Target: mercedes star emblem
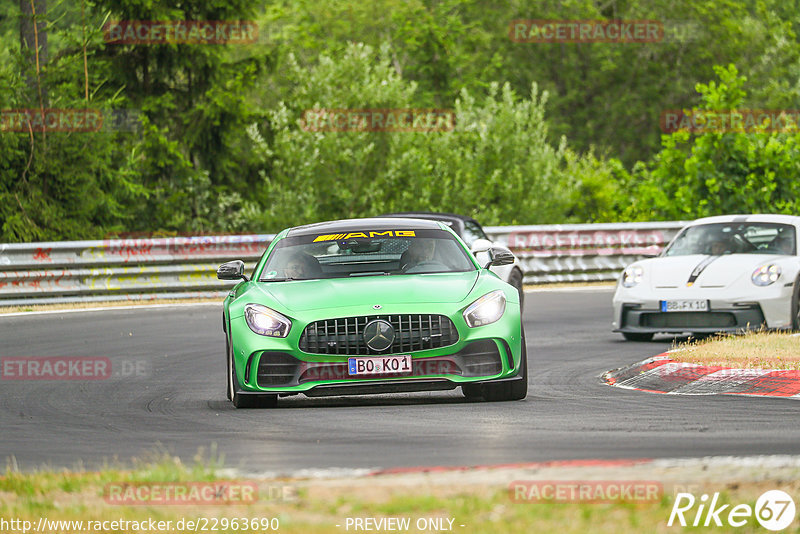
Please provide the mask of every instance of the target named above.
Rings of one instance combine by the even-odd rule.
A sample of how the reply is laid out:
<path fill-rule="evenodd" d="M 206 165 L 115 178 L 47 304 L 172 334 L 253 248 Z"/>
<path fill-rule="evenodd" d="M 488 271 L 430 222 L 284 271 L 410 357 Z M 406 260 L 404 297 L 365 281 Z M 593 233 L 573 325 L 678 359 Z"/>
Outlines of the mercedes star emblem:
<path fill-rule="evenodd" d="M 371 349 L 379 352 L 390 348 L 395 336 L 394 330 L 390 323 L 384 320 L 375 320 L 365 325 L 363 336 L 367 346 Z"/>

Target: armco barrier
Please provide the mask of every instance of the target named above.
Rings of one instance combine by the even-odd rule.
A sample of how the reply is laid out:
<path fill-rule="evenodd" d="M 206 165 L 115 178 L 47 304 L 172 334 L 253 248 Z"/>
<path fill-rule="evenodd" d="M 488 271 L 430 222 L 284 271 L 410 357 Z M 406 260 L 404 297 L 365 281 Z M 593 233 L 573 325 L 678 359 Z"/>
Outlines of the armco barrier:
<path fill-rule="evenodd" d="M 621 270 L 634 261 L 648 255 L 657 254 L 687 222 L 646 222 L 640 223 L 587 224 L 511 226 L 486 227 L 485 230 L 492 240 L 506 244 L 520 260 L 524 273 L 524 282 L 528 284 L 585 281 L 615 281 Z"/>
<path fill-rule="evenodd" d="M 220 263 L 233 259 L 241 259 L 246 262 L 246 268 L 251 270 L 275 235 L 244 235 L 240 236 L 213 236 L 12 244 L 0 244 L 0 305 L 15 305 L 40 303 L 206 297 L 223 297 L 231 284 L 216 279 L 215 272 Z"/>
<path fill-rule="evenodd" d="M 220 263 L 234 259 L 245 260 L 247 270 L 251 270 L 275 235 L 255 235 L 187 237 L 68 242 L 0 244 L 0 305 L 121 300 L 141 300 L 161 298 L 223 297 L 233 283 L 216 280 L 215 270 Z M 519 258 L 525 271 L 525 283 L 544 283 L 568 281 L 613 281 L 627 264 L 647 254 L 657 253 L 685 223 L 679 222 L 650 223 L 510 226 L 485 227 L 491 240 L 508 245 Z"/>

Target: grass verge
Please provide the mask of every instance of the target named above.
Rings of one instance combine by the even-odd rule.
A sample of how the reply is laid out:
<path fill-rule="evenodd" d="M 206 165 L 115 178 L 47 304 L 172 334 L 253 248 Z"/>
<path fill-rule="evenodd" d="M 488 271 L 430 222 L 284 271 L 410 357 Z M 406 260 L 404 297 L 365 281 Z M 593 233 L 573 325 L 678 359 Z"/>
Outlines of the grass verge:
<path fill-rule="evenodd" d="M 9 467 L 0 479 L 0 519 L 16 519 L 37 525 L 42 517 L 51 522 L 47 531 L 86 532 L 87 521 L 170 522 L 170 528 L 157 528 L 168 533 L 190 531 L 185 521 L 204 521 L 208 531 L 215 525 L 218 532 L 340 533 L 357 530 L 351 522 L 356 519 L 407 518 L 410 525 L 406 532 L 512 533 L 521 532 L 556 532 L 560 534 L 592 532 L 638 533 L 676 531 L 666 525 L 678 493 L 689 491 L 697 496 L 719 492 L 720 503 L 753 505 L 762 492 L 777 488 L 796 496 L 800 490 L 800 461 L 784 467 L 707 463 L 700 459 L 684 465 L 646 465 L 622 467 L 508 468 L 436 473 L 413 473 L 332 479 L 275 478 L 255 479 L 220 478 L 214 466 L 187 467 L 174 459 L 167 458 L 151 464 L 141 464 L 132 470 L 108 469 L 97 472 L 54 472 L 20 473 Z M 629 482 L 634 481 L 657 481 L 663 489 L 655 500 L 647 502 L 618 500 L 602 503 L 515 502 L 509 492 L 510 483 L 520 480 Z M 255 483 L 258 487 L 258 498 L 249 503 L 155 504 L 144 501 L 122 505 L 109 502 L 109 486 L 140 488 L 143 483 L 162 484 L 166 482 L 190 484 L 214 482 L 228 488 Z M 153 531 L 143 526 L 117 525 L 116 532 Z M 52 521 L 84 521 L 80 529 L 76 525 L 53 527 Z M 177 528 L 181 519 L 185 528 Z"/>
<path fill-rule="evenodd" d="M 675 345 L 681 350 L 670 354 L 671 358 L 676 361 L 712 366 L 753 369 L 771 369 L 800 370 L 800 336 L 778 332 L 749 332 L 742 335 L 732 335 L 716 336 L 699 340 L 692 340 Z"/>

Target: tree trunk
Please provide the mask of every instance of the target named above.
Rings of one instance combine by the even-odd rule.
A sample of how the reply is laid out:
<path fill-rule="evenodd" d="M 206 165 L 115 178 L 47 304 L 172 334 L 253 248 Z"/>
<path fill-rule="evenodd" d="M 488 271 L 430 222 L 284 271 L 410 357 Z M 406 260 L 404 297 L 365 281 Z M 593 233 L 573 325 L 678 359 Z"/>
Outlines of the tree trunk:
<path fill-rule="evenodd" d="M 41 84 L 41 79 L 39 75 L 41 68 L 47 61 L 47 36 L 45 19 L 47 6 L 47 0 L 19 0 L 21 16 L 19 25 L 20 43 L 21 50 L 28 63 L 24 72 L 28 85 L 31 90 L 30 99 L 40 105 L 46 102 L 45 95 L 45 89 Z"/>

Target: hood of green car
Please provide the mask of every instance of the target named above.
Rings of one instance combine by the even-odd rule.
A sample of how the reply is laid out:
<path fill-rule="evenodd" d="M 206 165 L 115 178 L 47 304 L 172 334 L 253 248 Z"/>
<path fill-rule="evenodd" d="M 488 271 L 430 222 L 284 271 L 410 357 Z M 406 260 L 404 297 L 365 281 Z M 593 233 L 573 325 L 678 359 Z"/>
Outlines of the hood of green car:
<path fill-rule="evenodd" d="M 276 300 L 288 310 L 301 311 L 357 305 L 378 305 L 385 306 L 393 304 L 418 303 L 447 303 L 460 302 L 467 297 L 477 281 L 479 270 L 462 273 L 451 273 L 353 277 L 349 278 L 278 282 L 258 282 L 257 287 L 268 298 Z"/>

